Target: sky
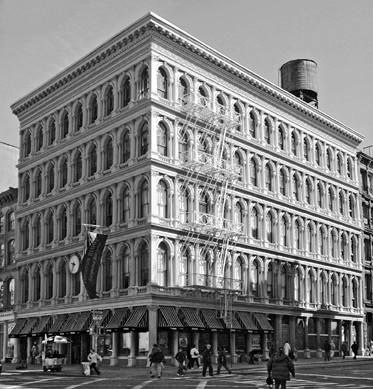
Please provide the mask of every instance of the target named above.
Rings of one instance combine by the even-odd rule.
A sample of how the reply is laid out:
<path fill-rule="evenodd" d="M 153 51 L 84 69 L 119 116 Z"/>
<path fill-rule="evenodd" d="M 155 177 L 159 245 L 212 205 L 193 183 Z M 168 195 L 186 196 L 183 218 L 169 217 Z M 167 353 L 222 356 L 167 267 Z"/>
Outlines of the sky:
<path fill-rule="evenodd" d="M 149 0 L 0 0 L 0 142 L 19 147 L 19 123 L 17 117 L 11 113 L 10 105 L 31 91 L 123 29 L 146 14 L 152 11 L 245 67 L 278 85 L 278 70 L 284 63 L 294 59 L 311 59 L 317 62 L 319 109 L 335 119 L 363 134 L 365 139 L 360 148 L 373 145 L 372 109 L 373 105 L 373 0 Z"/>

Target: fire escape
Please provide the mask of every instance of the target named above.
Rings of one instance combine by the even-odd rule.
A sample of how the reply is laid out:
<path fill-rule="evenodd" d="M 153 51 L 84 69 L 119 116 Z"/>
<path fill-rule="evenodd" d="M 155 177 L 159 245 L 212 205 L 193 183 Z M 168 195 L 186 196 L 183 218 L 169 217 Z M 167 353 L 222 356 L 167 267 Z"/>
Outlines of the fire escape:
<path fill-rule="evenodd" d="M 226 211 L 233 193 L 232 189 L 242 173 L 242 166 L 234 162 L 231 153 L 231 141 L 234 133 L 241 121 L 240 114 L 228 107 L 213 101 L 198 93 L 189 93 L 184 96 L 180 103 L 180 107 L 185 116 L 180 119 L 181 126 L 178 135 L 181 140 L 186 140 L 193 134 L 195 135 L 193 147 L 187 147 L 183 150 L 179 150 L 182 172 L 179 177 L 180 188 L 179 196 L 183 199 L 188 197 L 187 191 L 197 187 L 199 209 L 195 209 L 190 212 L 182 205 L 180 221 L 180 227 L 182 231 L 179 237 L 181 244 L 180 253 L 182 258 L 187 255 L 187 250 L 199 243 L 203 254 L 213 253 L 217 266 L 214 276 L 197 272 L 192 274 L 188 273 L 184 287 L 192 293 L 197 290 L 209 291 L 216 299 L 218 316 L 226 321 L 226 325 L 230 327 L 232 319 L 232 298 L 241 288 L 240 281 L 226 276 L 226 268 L 229 257 L 238 239 L 243 233 L 243 224 L 235 219 L 233 211 L 231 217 L 226 217 Z M 211 209 L 204 209 L 200 204 L 200 196 L 209 193 L 214 205 Z"/>

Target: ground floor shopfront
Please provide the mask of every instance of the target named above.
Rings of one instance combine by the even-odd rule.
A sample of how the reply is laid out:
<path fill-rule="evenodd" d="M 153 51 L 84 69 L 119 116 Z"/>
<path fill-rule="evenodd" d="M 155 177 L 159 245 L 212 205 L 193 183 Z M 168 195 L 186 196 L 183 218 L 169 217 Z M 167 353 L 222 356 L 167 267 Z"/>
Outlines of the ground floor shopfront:
<path fill-rule="evenodd" d="M 349 349 L 354 340 L 359 346 L 359 354 L 364 353 L 364 331 L 362 318 L 334 317 L 317 313 L 302 313 L 298 315 L 259 312 L 259 310 L 246 310 L 240 307 L 233 311 L 229 325 L 218 317 L 217 311 L 211 308 L 179 307 L 164 305 L 142 305 L 127 307 L 105 308 L 101 310 L 100 320 L 94 320 L 93 310 L 58 314 L 45 314 L 38 316 L 5 320 L 0 323 L 1 361 L 20 362 L 22 350 L 26 353 L 29 363 L 33 362 L 31 350 L 35 343 L 39 353 L 48 351 L 41 346 L 45 336 L 56 334 L 66 336 L 71 342 L 67 344 L 47 345 L 62 355 L 66 364 L 75 364 L 86 361 L 90 346 L 94 348 L 104 357 L 104 362 L 111 365 L 144 366 L 148 363 L 148 355 L 154 343 L 158 343 L 163 350 L 167 360 L 171 361 L 180 347 L 186 351 L 195 344 L 202 353 L 207 344 L 211 344 L 216 359 L 218 348 L 225 348 L 233 363 L 245 360 L 250 352 L 255 349 L 266 359 L 280 346 L 288 340 L 299 358 L 321 358 L 325 340 L 334 341 L 337 355 L 340 351 L 342 342 L 347 341 Z"/>

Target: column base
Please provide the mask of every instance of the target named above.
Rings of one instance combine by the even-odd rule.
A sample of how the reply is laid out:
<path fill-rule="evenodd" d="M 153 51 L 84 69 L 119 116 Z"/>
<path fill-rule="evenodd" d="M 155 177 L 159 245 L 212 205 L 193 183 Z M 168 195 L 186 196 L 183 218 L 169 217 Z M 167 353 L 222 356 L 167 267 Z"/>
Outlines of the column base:
<path fill-rule="evenodd" d="M 117 366 L 119 362 L 118 359 L 118 357 L 110 357 L 110 366 Z"/>
<path fill-rule="evenodd" d="M 129 356 L 128 359 L 128 367 L 135 367 L 136 365 L 136 357 L 134 356 Z M 149 364 L 150 366 L 150 363 Z"/>
<path fill-rule="evenodd" d="M 316 353 L 316 357 L 319 358 L 323 358 L 323 351 L 321 349 L 317 349 Z"/>
<path fill-rule="evenodd" d="M 304 357 L 305 359 L 309 359 L 311 358 L 310 349 L 306 348 L 304 351 Z"/>

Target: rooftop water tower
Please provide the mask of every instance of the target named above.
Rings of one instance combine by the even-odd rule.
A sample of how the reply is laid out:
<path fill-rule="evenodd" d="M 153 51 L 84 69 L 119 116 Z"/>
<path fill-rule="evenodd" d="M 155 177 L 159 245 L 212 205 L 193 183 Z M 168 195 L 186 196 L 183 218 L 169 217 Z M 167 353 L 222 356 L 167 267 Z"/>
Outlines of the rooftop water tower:
<path fill-rule="evenodd" d="M 288 62 L 281 66 L 280 70 L 281 74 L 281 87 L 292 94 L 313 106 L 318 107 L 318 102 L 317 69 L 317 63 L 308 59 L 296 59 Z"/>

